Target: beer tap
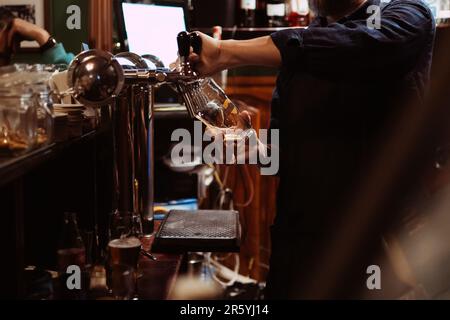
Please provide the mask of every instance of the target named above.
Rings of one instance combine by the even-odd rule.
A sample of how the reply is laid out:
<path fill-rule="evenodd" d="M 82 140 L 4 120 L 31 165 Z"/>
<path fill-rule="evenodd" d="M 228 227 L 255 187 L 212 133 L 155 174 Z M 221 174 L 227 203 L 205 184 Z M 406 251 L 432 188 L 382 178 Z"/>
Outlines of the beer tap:
<path fill-rule="evenodd" d="M 191 46 L 194 53 L 200 54 L 201 48 L 201 39 L 197 33 L 193 33 L 189 34 L 186 32 L 180 32 L 177 38 L 180 60 L 180 75 L 191 77 L 197 77 L 196 73 L 193 69 L 189 59 L 191 51 Z"/>
<path fill-rule="evenodd" d="M 200 89 L 198 81 L 199 78 L 197 73 L 193 69 L 189 59 L 192 47 L 194 53 L 200 54 L 202 49 L 202 40 L 196 32 L 189 34 L 186 32 L 180 32 L 177 39 L 179 49 L 180 63 L 180 75 L 183 77 L 187 77 L 191 81 L 180 81 L 176 83 L 177 90 L 183 98 L 187 109 L 191 117 L 194 119 L 198 113 L 195 106 L 203 105 L 207 103 L 201 99 L 201 95 L 198 94 Z"/>
<path fill-rule="evenodd" d="M 179 35 L 178 42 L 180 49 L 180 58 L 181 68 L 173 70 L 152 66 L 139 56 L 131 53 L 125 53 L 114 56 L 108 52 L 93 50 L 83 52 L 76 57 L 70 65 L 68 71 L 68 83 L 74 97 L 83 104 L 91 106 L 100 106 L 111 105 L 113 121 L 114 169 L 114 192 L 115 198 L 114 205 L 119 212 L 133 212 L 141 215 L 144 221 L 150 221 L 147 234 L 151 234 L 153 230 L 153 152 L 152 148 L 153 130 L 154 88 L 160 84 L 167 83 L 175 85 L 184 99 L 195 99 L 195 94 L 190 92 L 191 84 L 199 80 L 189 61 L 191 46 L 197 54 L 201 49 L 201 39 L 196 33 L 190 34 L 184 32 Z M 195 115 L 190 103 L 186 102 L 187 108 L 191 116 Z M 190 95 L 183 95 L 186 91 Z"/>

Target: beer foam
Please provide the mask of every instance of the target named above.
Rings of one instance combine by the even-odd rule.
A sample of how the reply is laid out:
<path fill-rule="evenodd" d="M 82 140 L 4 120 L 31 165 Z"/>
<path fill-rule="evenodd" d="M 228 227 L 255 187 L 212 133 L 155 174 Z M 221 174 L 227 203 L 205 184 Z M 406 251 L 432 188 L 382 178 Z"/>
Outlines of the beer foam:
<path fill-rule="evenodd" d="M 141 246 L 141 242 L 138 238 L 132 237 L 128 238 L 127 238 L 112 240 L 109 244 L 109 246 L 115 248 L 130 248 L 139 247 Z"/>

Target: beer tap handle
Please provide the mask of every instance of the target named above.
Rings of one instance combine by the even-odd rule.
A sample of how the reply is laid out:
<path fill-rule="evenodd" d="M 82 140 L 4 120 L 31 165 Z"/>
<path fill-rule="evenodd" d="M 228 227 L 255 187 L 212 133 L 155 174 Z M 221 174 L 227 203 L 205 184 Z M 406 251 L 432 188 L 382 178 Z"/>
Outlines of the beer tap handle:
<path fill-rule="evenodd" d="M 202 50 L 202 39 L 198 33 L 194 32 L 190 34 L 190 43 L 193 49 L 194 53 L 197 53 L 195 54 L 200 55 Z"/>
<path fill-rule="evenodd" d="M 180 57 L 186 59 L 186 60 L 189 58 L 191 45 L 191 39 L 188 33 L 186 32 L 180 32 L 177 38 L 179 53 Z"/>

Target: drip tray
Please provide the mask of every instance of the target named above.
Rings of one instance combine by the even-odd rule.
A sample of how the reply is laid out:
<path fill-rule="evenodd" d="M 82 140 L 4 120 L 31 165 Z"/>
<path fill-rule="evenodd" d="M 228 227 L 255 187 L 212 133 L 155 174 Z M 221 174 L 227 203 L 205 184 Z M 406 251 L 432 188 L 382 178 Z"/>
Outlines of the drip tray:
<path fill-rule="evenodd" d="M 240 251 L 241 229 L 239 219 L 239 213 L 235 211 L 171 211 L 163 222 L 159 231 L 157 232 L 153 246 L 152 251 L 156 253 L 175 253 L 198 252 L 215 252 L 228 253 Z"/>

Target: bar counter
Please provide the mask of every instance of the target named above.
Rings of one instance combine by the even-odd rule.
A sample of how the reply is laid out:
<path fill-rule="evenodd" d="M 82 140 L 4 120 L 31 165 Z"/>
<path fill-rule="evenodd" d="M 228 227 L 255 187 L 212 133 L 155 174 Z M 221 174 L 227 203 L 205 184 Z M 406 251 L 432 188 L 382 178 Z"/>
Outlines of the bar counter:
<path fill-rule="evenodd" d="M 155 261 L 143 256 L 140 260 L 139 265 L 143 275 L 138 280 L 138 293 L 139 299 L 146 300 L 166 300 L 169 298 L 174 286 L 181 267 L 182 255 L 172 254 L 153 254 L 157 260 Z M 146 238 L 142 240 L 144 249 L 151 252 L 151 248 L 154 238 Z M 160 222 L 156 222 L 155 226 L 156 231 L 160 226 Z"/>

